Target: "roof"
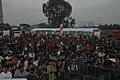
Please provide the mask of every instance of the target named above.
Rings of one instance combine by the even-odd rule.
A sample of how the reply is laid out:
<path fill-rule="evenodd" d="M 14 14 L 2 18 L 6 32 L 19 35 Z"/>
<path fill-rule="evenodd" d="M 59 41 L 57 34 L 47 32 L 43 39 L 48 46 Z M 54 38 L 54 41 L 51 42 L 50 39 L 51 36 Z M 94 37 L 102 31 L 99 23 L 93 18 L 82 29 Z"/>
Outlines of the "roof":
<path fill-rule="evenodd" d="M 35 28 L 46 28 L 51 27 L 45 23 L 40 23 L 42 24 L 37 24 L 33 25 L 30 27 L 25 30 L 31 30 Z"/>

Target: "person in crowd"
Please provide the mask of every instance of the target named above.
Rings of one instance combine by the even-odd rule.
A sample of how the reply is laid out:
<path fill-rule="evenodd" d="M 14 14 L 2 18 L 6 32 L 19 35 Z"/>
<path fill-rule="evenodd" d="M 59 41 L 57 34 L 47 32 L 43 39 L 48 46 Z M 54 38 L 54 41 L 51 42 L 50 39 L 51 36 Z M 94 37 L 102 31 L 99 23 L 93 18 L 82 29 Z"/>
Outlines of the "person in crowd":
<path fill-rule="evenodd" d="M 14 76 L 16 78 L 27 78 L 27 77 L 29 74 L 26 70 L 25 71 L 23 66 L 19 66 L 18 69 L 16 69 Z"/>
<path fill-rule="evenodd" d="M 5 64 L 3 67 L 2 72 L 0 74 L 0 79 L 5 79 L 3 80 L 7 79 L 10 80 L 8 79 L 12 79 L 12 74 L 9 70 L 9 65 Z"/>
<path fill-rule="evenodd" d="M 116 59 L 116 64 L 115 69 L 117 69 L 115 75 L 115 80 L 120 80 L 120 71 L 119 73 L 120 67 L 120 59 Z"/>
<path fill-rule="evenodd" d="M 0 54 L 0 69 L 2 66 L 2 62 L 4 59 Z"/>
<path fill-rule="evenodd" d="M 50 56 L 49 54 L 49 59 L 56 60 L 57 60 L 56 56 L 54 52 L 51 52 Z"/>
<path fill-rule="evenodd" d="M 42 66 L 42 64 L 39 64 L 37 68 L 36 70 L 35 68 L 36 76 L 37 74 L 37 79 L 40 80 L 44 79 L 45 77 L 46 72 Z"/>
<path fill-rule="evenodd" d="M 105 58 L 103 65 L 103 67 L 108 68 L 112 68 L 112 61 L 109 60 L 109 55 L 106 55 Z"/>
<path fill-rule="evenodd" d="M 54 60 L 49 60 L 49 65 L 47 67 L 47 71 L 49 78 L 49 80 L 55 80 L 56 78 L 56 73 L 55 75 L 56 71 L 56 67 L 55 66 L 57 65 L 54 64 Z"/>
<path fill-rule="evenodd" d="M 9 66 L 9 70 L 12 74 L 12 79 L 14 77 L 15 69 L 13 64 L 10 64 Z"/>
<path fill-rule="evenodd" d="M 28 54 L 29 58 L 33 59 L 34 61 L 35 55 L 35 54 L 32 49 Z"/>
<path fill-rule="evenodd" d="M 57 70 L 57 79 L 59 80 L 63 80 L 64 78 L 64 70 L 65 62 L 63 62 L 60 58 L 57 62 L 56 68 Z"/>
<path fill-rule="evenodd" d="M 84 57 L 85 53 L 84 51 L 82 52 L 80 53 L 82 54 L 79 54 L 78 58 L 76 58 L 75 62 L 79 65 L 84 65 L 85 63 L 85 55 Z"/>
<path fill-rule="evenodd" d="M 37 80 L 39 76 L 36 74 L 35 70 L 36 69 L 32 67 L 29 71 L 29 75 L 27 77 L 28 80 Z"/>

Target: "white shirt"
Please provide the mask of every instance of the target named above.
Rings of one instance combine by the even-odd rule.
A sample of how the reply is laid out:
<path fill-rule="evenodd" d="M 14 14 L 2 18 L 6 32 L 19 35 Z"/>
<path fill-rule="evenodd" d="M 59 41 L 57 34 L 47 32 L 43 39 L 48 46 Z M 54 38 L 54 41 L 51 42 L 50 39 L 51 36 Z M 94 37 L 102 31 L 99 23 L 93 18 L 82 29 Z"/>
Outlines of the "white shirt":
<path fill-rule="evenodd" d="M 61 51 L 59 51 L 57 52 L 58 56 L 61 54 Z"/>
<path fill-rule="evenodd" d="M 24 66 L 25 71 L 28 67 L 28 63 L 30 63 L 26 60 L 25 59 Z"/>
<path fill-rule="evenodd" d="M 0 64 L 2 59 L 3 61 L 4 59 L 1 55 L 0 58 Z"/>
<path fill-rule="evenodd" d="M 38 60 L 36 61 L 34 61 L 33 63 L 37 68 L 38 64 Z"/>
<path fill-rule="evenodd" d="M 5 59 L 9 60 L 9 59 L 13 58 L 10 56 L 6 56 Z"/>
<path fill-rule="evenodd" d="M 34 58 L 35 56 L 35 54 L 34 53 L 30 53 L 28 54 L 30 58 Z"/>
<path fill-rule="evenodd" d="M 12 77 L 12 73 L 8 71 L 7 73 L 1 72 L 0 75 L 0 80 L 3 79 L 11 79 Z"/>
<path fill-rule="evenodd" d="M 105 55 L 105 53 L 102 53 L 100 52 L 98 53 L 99 57 L 104 57 Z"/>

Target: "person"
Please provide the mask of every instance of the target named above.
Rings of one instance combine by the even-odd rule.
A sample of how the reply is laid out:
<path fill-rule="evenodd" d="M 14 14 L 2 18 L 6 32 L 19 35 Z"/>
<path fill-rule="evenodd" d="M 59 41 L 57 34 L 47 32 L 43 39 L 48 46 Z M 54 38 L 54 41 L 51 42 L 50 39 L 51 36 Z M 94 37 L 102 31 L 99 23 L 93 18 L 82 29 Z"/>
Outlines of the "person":
<path fill-rule="evenodd" d="M 53 64 L 53 60 L 49 60 L 49 65 L 47 67 L 47 71 L 49 78 L 49 80 L 55 80 L 56 78 L 55 74 L 56 70 Z"/>
<path fill-rule="evenodd" d="M 17 70 L 15 72 L 14 77 L 17 78 L 26 78 L 29 74 L 26 70 L 25 71 L 23 66 L 19 66 Z"/>
<path fill-rule="evenodd" d="M 30 58 L 34 60 L 35 56 L 35 53 L 31 50 L 28 55 L 29 57 Z"/>
<path fill-rule="evenodd" d="M 35 71 L 35 68 L 32 67 L 29 72 L 29 75 L 27 77 L 28 80 L 37 80 L 38 76 Z"/>
<path fill-rule="evenodd" d="M 12 74 L 12 77 L 14 77 L 15 69 L 13 64 L 10 64 L 9 69 L 9 70 Z"/>
<path fill-rule="evenodd" d="M 111 69 L 113 68 L 112 64 L 113 62 L 109 60 L 109 55 L 106 55 L 105 58 L 103 65 L 104 68 L 110 68 L 108 69 L 112 68 Z M 105 80 L 111 80 L 111 77 L 112 75 L 110 71 L 106 70 L 104 74 L 105 77 L 106 75 Z"/>
<path fill-rule="evenodd" d="M 85 57 L 84 56 L 85 52 L 83 51 L 78 57 L 75 61 L 78 65 L 84 65 L 85 63 Z"/>
<path fill-rule="evenodd" d="M 12 78 L 12 74 L 9 70 L 9 65 L 6 64 L 4 65 L 2 70 L 3 70 L 0 74 L 0 80 L 3 79 L 11 79 Z"/>
<path fill-rule="evenodd" d="M 41 80 L 42 78 L 43 80 L 45 72 L 42 66 L 42 64 L 39 64 L 36 70 L 35 71 L 37 75 L 37 78 Z"/>
<path fill-rule="evenodd" d="M 118 69 L 116 71 L 115 80 L 120 80 L 120 72 L 119 74 L 120 66 L 120 59 L 116 59 L 116 64 L 115 69 Z M 117 71 L 118 71 L 118 72 L 117 73 Z"/>
<path fill-rule="evenodd" d="M 57 59 L 54 52 L 51 52 L 50 56 L 49 54 L 49 59 L 56 60 L 57 60 Z"/>
<path fill-rule="evenodd" d="M 64 70 L 65 62 L 61 62 L 63 61 L 60 59 L 57 61 L 56 69 L 57 67 L 57 79 L 60 80 L 64 79 Z"/>
<path fill-rule="evenodd" d="M 0 67 L 2 67 L 2 60 L 4 60 L 4 59 L 0 54 Z"/>
<path fill-rule="evenodd" d="M 109 55 L 106 55 L 105 58 L 103 65 L 104 68 L 112 68 L 112 61 L 109 60 Z"/>

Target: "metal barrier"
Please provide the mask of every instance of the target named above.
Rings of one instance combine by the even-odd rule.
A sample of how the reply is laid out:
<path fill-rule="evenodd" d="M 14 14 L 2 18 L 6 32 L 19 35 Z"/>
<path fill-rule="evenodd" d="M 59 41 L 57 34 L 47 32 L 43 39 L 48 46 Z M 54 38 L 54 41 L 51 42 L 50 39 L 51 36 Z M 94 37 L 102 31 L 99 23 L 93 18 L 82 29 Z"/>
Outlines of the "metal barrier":
<path fill-rule="evenodd" d="M 120 80 L 120 70 L 113 69 L 107 68 L 95 67 L 83 65 L 78 65 L 74 63 L 72 64 L 68 67 L 68 71 L 65 72 L 65 80 Z"/>
<path fill-rule="evenodd" d="M 120 70 L 110 68 L 106 68 L 96 67 L 84 65 L 78 65 L 74 63 L 70 64 L 66 70 L 64 70 L 66 71 L 59 74 L 62 74 L 63 75 L 58 77 L 59 73 L 59 72 L 52 72 L 48 75 L 50 75 L 49 79 L 46 80 L 120 80 Z"/>
<path fill-rule="evenodd" d="M 65 72 L 51 72 L 49 75 L 49 80 L 66 80 L 65 77 Z"/>

